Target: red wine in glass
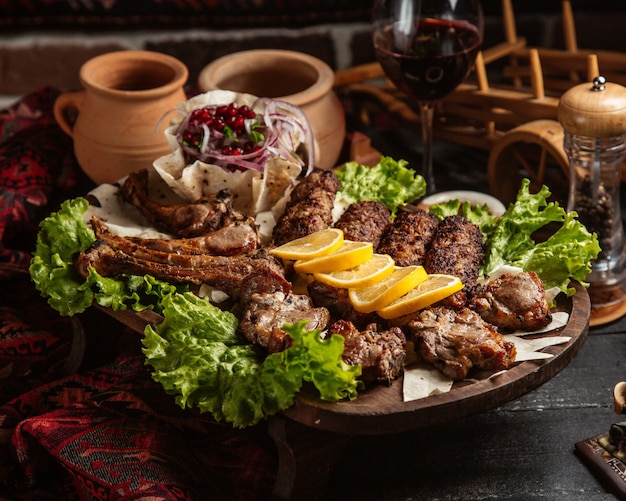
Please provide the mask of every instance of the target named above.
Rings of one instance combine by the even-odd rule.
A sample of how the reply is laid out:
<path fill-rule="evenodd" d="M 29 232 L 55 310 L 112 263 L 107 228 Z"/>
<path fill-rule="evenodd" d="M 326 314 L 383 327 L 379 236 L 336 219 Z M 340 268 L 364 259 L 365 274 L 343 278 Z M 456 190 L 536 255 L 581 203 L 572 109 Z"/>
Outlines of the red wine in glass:
<path fill-rule="evenodd" d="M 460 21 L 444 21 L 436 19 L 421 19 L 414 21 L 415 27 L 412 31 L 411 40 L 402 40 L 402 46 L 393 43 L 399 30 L 394 30 L 394 26 L 387 27 L 383 32 L 384 40 L 377 39 L 375 48 L 379 62 L 390 79 L 399 89 L 418 101 L 435 101 L 451 93 L 467 76 L 481 46 L 482 36 L 474 25 Z"/>
<path fill-rule="evenodd" d="M 432 162 L 432 127 L 435 102 L 451 93 L 467 76 L 482 45 L 482 12 L 478 0 L 458 0 L 453 4 L 446 0 L 375 0 L 373 11 L 373 41 L 377 58 L 386 74 L 396 87 L 419 105 L 422 126 L 423 158 L 422 173 L 425 179 L 428 193 L 436 192 Z"/>

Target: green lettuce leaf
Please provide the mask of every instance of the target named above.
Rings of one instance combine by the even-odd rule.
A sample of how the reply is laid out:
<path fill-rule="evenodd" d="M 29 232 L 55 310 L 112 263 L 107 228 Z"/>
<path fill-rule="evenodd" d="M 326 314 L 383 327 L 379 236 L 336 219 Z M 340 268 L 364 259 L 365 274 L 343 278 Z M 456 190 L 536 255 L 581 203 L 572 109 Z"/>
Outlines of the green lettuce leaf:
<path fill-rule="evenodd" d="M 95 239 L 93 232 L 84 222 L 82 214 L 88 209 L 88 201 L 82 197 L 74 200 L 67 200 L 62 203 L 59 211 L 53 213 L 40 223 L 40 230 L 37 237 L 35 252 L 29 267 L 29 272 L 36 287 L 44 297 L 48 296 L 48 303 L 57 311 L 63 315 L 68 316 L 84 311 L 92 304 L 94 296 L 90 288 L 85 286 L 83 278 L 78 274 L 73 265 L 72 258 L 76 252 L 86 249 Z"/>
<path fill-rule="evenodd" d="M 405 166 L 409 163 L 404 160 L 395 160 L 389 157 L 383 157 L 378 164 L 372 167 L 361 165 L 356 162 L 348 162 L 336 170 L 337 175 L 341 184 L 341 188 L 336 197 L 336 202 L 342 205 L 348 205 L 355 202 L 367 200 L 380 202 L 389 208 L 394 218 L 398 207 L 414 201 L 424 196 L 426 189 L 426 183 L 421 175 L 417 175 L 415 171 Z"/>
<path fill-rule="evenodd" d="M 549 190 L 545 185 L 536 195 L 529 192 L 530 181 L 524 178 L 516 200 L 497 221 L 489 231 L 485 244 L 485 258 L 483 264 L 482 273 L 487 275 L 503 265 L 517 266 L 525 270 L 535 271 L 542 280 L 546 288 L 556 286 L 569 295 L 574 293 L 575 289 L 568 286 L 572 279 L 584 284 L 585 279 L 591 270 L 592 261 L 597 258 L 600 251 L 597 235 L 591 233 L 578 221 L 576 212 L 567 213 L 557 202 L 548 202 Z M 540 230 L 546 230 L 552 226 L 557 228 L 548 238 L 538 243 L 534 240 L 533 235 Z"/>
<path fill-rule="evenodd" d="M 82 312 L 94 303 L 117 311 L 131 308 L 136 311 L 155 307 L 162 296 L 176 290 L 187 290 L 187 286 L 178 287 L 150 276 L 125 276 L 123 280 L 104 277 L 91 268 L 86 279 L 80 276 L 73 266 L 73 258 L 75 254 L 88 248 L 96 240 L 93 231 L 85 222 L 83 216 L 88 207 L 88 201 L 82 197 L 62 202 L 59 211 L 53 213 L 41 222 L 34 254 L 29 267 L 29 273 L 37 289 L 43 296 L 48 298 L 48 304 L 62 315 L 69 316 Z"/>
<path fill-rule="evenodd" d="M 238 321 L 236 317 L 191 294 L 169 296 L 163 300 L 164 323 L 146 327 L 143 343 L 147 363 L 153 367 L 152 378 L 174 397 L 180 407 L 196 407 L 203 412 L 210 412 L 217 421 L 225 420 L 237 427 L 246 427 L 257 423 L 264 418 L 291 407 L 304 382 L 312 382 L 323 400 L 335 401 L 345 398 L 356 399 L 361 371 L 360 366 L 351 366 L 342 362 L 343 337 L 336 335 L 327 340 L 321 340 L 319 330 L 306 331 L 306 321 L 283 327 L 294 339 L 294 345 L 279 353 L 274 353 L 266 356 L 260 348 L 246 343 L 237 333 Z"/>

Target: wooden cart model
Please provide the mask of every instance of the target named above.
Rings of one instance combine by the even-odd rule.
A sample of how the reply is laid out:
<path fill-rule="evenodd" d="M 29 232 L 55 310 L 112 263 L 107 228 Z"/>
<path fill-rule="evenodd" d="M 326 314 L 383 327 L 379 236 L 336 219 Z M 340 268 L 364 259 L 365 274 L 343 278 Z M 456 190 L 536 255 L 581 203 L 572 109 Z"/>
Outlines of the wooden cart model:
<path fill-rule="evenodd" d="M 554 192 L 568 189 L 569 165 L 563 147 L 563 129 L 556 119 L 559 97 L 570 87 L 588 81 L 601 74 L 609 81 L 626 85 L 626 54 L 612 51 L 580 50 L 577 45 L 573 13 L 569 0 L 562 0 L 562 17 L 565 49 L 561 50 L 527 46 L 526 39 L 517 35 L 512 0 L 502 0 L 503 23 L 506 40 L 479 53 L 471 76 L 451 94 L 440 102 L 435 113 L 434 136 L 440 139 L 489 150 L 488 176 L 490 192 L 506 204 L 515 199 L 522 177 L 528 177 L 536 190 L 545 183 Z M 379 63 L 371 63 L 336 72 L 335 87 L 338 91 L 369 97 L 408 126 L 419 127 L 419 114 L 385 77 Z M 487 65 L 497 65 L 504 81 L 493 84 L 489 83 Z M 367 110 L 361 110 L 362 119 L 367 120 Z M 626 181 L 626 169 L 621 177 Z"/>

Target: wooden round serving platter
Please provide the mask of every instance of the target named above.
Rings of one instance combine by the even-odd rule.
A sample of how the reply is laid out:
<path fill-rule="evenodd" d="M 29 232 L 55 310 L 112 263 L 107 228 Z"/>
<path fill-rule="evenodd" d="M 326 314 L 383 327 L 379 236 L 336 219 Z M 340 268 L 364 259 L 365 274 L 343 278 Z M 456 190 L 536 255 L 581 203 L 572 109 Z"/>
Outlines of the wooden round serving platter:
<path fill-rule="evenodd" d="M 576 283 L 576 293 L 571 297 L 562 299 L 558 308 L 570 313 L 568 323 L 557 331 L 552 331 L 549 335 L 569 336 L 571 340 L 565 344 L 544 348 L 545 352 L 552 354 L 552 358 L 535 361 L 525 361 L 490 379 L 473 382 L 457 382 L 449 392 L 405 403 L 402 397 L 402 378 L 393 382 L 391 386 L 375 386 L 363 392 L 353 401 L 345 401 L 334 403 L 324 402 L 313 396 L 305 393 L 299 395 L 294 406 L 283 412 L 287 417 L 295 421 L 317 429 L 352 435 L 391 434 L 453 421 L 494 408 L 520 397 L 546 382 L 564 369 L 580 350 L 586 339 L 589 330 L 590 304 L 589 296 L 585 288 Z"/>
<path fill-rule="evenodd" d="M 555 335 L 571 337 L 570 341 L 564 344 L 548 347 L 542 351 L 552 354 L 552 358 L 535 361 L 525 361 L 490 379 L 473 382 L 456 382 L 450 392 L 404 403 L 402 396 L 402 377 L 388 386 L 376 386 L 360 393 L 355 400 L 331 403 L 322 401 L 313 395 L 302 392 L 296 399 L 295 405 L 282 413 L 290 419 L 315 429 L 353 435 L 391 434 L 453 421 L 500 406 L 531 391 L 549 380 L 565 368 L 581 349 L 588 335 L 591 304 L 587 290 L 579 284 L 573 284 L 577 291 L 571 298 L 561 298 L 557 309 L 569 312 L 569 321 L 564 327 L 543 335 Z M 146 325 L 162 322 L 162 317 L 154 312 L 115 311 L 102 307 L 101 309 L 114 318 L 139 333 L 143 333 Z"/>

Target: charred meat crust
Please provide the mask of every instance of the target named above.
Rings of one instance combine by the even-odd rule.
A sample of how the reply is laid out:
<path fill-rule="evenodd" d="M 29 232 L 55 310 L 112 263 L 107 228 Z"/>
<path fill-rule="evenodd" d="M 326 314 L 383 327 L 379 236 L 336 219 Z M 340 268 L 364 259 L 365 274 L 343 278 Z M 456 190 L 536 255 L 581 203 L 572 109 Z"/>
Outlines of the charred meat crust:
<path fill-rule="evenodd" d="M 314 232 L 328 228 L 332 223 L 332 214 L 335 196 L 341 186 L 334 171 L 328 170 L 316 169 L 295 187 L 291 193 L 290 198 L 283 213 L 279 218 L 273 230 L 271 246 L 279 246 L 289 241 L 306 236 Z"/>
<path fill-rule="evenodd" d="M 438 219 L 429 212 L 419 209 L 415 211 L 401 211 L 392 224 L 388 225 L 381 237 L 377 252 L 383 254 L 389 254 L 395 261 L 397 266 L 423 265 L 426 254 L 430 247 L 432 239 L 438 226 Z"/>
<path fill-rule="evenodd" d="M 482 237 L 479 227 L 462 216 L 455 215 L 446 217 L 440 222 L 432 239 L 431 246 L 425 257 L 424 266 L 428 274 L 447 274 L 459 277 L 465 286 L 464 291 L 471 291 L 476 283 L 484 256 Z"/>
<path fill-rule="evenodd" d="M 346 210 L 337 221 L 334 226 L 343 231 L 345 240 L 364 242 L 371 242 L 375 250 L 378 246 L 384 230 L 391 222 L 391 213 L 389 209 L 381 203 L 373 201 L 362 201 L 350 204 Z"/>

